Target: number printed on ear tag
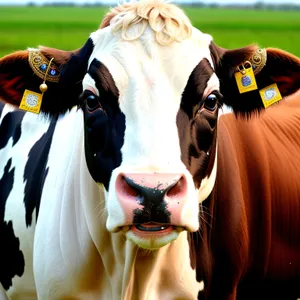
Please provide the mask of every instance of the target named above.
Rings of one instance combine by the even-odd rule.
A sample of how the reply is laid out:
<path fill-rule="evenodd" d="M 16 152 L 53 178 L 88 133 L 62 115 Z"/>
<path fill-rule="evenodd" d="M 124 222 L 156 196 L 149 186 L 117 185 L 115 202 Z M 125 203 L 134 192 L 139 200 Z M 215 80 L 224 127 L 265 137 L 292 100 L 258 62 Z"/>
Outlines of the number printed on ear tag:
<path fill-rule="evenodd" d="M 241 94 L 247 92 L 252 91 L 257 89 L 257 85 L 254 73 L 252 67 L 248 68 L 245 68 L 242 70 L 235 73 L 235 77 L 239 91 Z"/>
<path fill-rule="evenodd" d="M 37 93 L 26 89 L 24 92 L 19 108 L 23 110 L 38 114 L 39 114 L 42 101 L 43 94 Z"/>

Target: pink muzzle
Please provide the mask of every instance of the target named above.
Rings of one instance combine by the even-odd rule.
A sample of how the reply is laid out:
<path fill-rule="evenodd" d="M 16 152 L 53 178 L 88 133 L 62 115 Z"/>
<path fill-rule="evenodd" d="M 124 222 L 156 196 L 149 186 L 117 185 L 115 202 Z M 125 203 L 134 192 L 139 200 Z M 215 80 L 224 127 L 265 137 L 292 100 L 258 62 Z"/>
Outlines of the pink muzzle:
<path fill-rule="evenodd" d="M 124 226 L 143 224 L 145 228 L 153 229 L 156 224 L 163 224 L 175 226 L 183 226 L 181 215 L 184 206 L 187 201 L 187 181 L 184 174 L 172 174 L 150 173 L 120 173 L 116 180 L 116 193 L 125 217 L 125 222 Z"/>

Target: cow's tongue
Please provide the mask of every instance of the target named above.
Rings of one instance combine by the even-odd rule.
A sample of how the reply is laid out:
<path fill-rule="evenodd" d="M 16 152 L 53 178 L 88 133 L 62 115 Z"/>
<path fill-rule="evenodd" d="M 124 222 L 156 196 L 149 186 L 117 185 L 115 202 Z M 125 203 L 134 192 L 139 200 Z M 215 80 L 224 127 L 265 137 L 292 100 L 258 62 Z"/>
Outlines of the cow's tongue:
<path fill-rule="evenodd" d="M 161 231 L 166 229 L 170 226 L 162 224 L 147 223 L 143 223 L 145 224 L 141 224 L 135 225 L 136 228 L 141 231 L 149 231 L 147 232 L 151 231 L 152 232 L 157 231 Z"/>

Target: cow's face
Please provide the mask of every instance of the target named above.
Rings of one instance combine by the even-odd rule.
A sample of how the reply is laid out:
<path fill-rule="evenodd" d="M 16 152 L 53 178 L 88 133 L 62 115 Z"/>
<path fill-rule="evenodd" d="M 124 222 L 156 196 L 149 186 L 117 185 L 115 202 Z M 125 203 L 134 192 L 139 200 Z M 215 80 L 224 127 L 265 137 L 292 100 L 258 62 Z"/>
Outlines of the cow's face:
<path fill-rule="evenodd" d="M 128 238 L 132 240 L 141 247 L 152 249 L 160 247 L 175 239 L 182 230 L 194 231 L 198 230 L 199 194 L 201 200 L 206 198 L 212 189 L 215 177 L 216 126 L 218 106 L 220 98 L 219 81 L 213 70 L 213 64 L 210 52 L 211 37 L 200 32 L 188 25 L 186 38 L 179 42 L 174 42 L 164 46 L 158 42 L 153 31 L 148 26 L 140 38 L 133 41 L 122 40 L 120 32 L 112 32 L 110 27 L 102 29 L 92 35 L 94 50 L 89 60 L 88 71 L 83 80 L 83 92 L 82 96 L 85 125 L 85 147 L 87 163 L 92 177 L 99 183 L 103 183 L 107 191 L 106 205 L 108 213 L 107 228 L 113 232 L 123 230 Z M 133 26 L 128 34 L 137 29 Z"/>

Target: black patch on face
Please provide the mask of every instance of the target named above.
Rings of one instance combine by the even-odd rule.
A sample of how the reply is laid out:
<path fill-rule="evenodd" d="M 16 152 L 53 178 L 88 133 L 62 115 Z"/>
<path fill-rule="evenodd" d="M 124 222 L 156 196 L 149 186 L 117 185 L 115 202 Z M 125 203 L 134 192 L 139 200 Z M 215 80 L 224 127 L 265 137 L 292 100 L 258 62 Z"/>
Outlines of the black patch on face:
<path fill-rule="evenodd" d="M 105 66 L 95 59 L 91 64 L 88 72 L 95 82 L 100 95 L 99 97 L 88 91 L 84 91 L 81 97 L 81 105 L 84 113 L 85 141 L 85 152 L 87 164 L 90 174 L 96 182 L 101 183 L 108 189 L 112 171 L 120 165 L 122 160 L 121 151 L 124 142 L 125 122 L 125 117 L 119 107 L 118 98 L 119 94 L 111 75 Z"/>
<path fill-rule="evenodd" d="M 24 267 L 25 265 L 23 253 L 20 251 L 19 247 L 20 245 L 19 240 L 14 233 L 12 220 L 8 222 L 4 221 L 5 211 L 6 202 L 11 191 L 13 186 L 14 180 L 14 168 L 10 170 L 12 162 L 12 159 L 9 159 L 4 169 L 4 173 L 0 181 L 0 246 L 0 282 L 5 290 L 8 290 L 12 283 L 12 278 L 17 275 L 21 277 L 24 272 Z"/>
<path fill-rule="evenodd" d="M 217 108 L 212 111 L 206 109 L 206 105 L 203 93 L 207 87 L 207 83 L 213 74 L 214 72 L 208 60 L 207 59 L 203 59 L 194 70 L 190 76 L 187 84 L 182 96 L 181 106 L 177 116 L 177 124 L 178 128 L 183 162 L 192 175 L 194 180 L 195 186 L 199 188 L 201 181 L 204 177 L 209 176 L 212 170 L 214 162 L 216 148 Z M 211 91 L 220 99 L 222 98 L 218 91 Z"/>
<path fill-rule="evenodd" d="M 51 122 L 47 131 L 33 146 L 30 151 L 28 156 L 28 160 L 25 167 L 24 174 L 24 182 L 26 182 L 25 189 L 24 202 L 26 213 L 25 221 L 28 228 L 32 223 L 32 214 L 34 209 L 36 208 L 36 219 L 38 216 L 40 202 L 44 184 L 46 178 L 49 170 L 46 166 L 47 166 L 48 158 L 52 141 L 53 134 L 56 126 L 56 120 L 53 119 Z"/>
<path fill-rule="evenodd" d="M 162 224 L 170 224 L 170 219 L 171 213 L 167 209 L 167 204 L 164 200 L 165 195 L 169 191 L 172 186 L 168 187 L 167 189 L 163 190 L 156 188 L 150 188 L 143 186 L 139 185 L 129 178 L 123 178 L 129 186 L 138 193 L 137 199 L 138 203 L 144 207 L 143 209 L 135 209 L 134 211 L 133 224 L 141 224 L 150 222 L 154 222 Z"/>
<path fill-rule="evenodd" d="M 3 119 L 1 123 L 0 130 L 0 149 L 3 149 L 7 144 L 10 138 L 13 138 L 13 145 L 15 145 L 18 141 L 21 135 L 21 124 L 25 113 L 24 111 L 16 110 L 18 111 L 13 111 L 6 114 Z"/>
<path fill-rule="evenodd" d="M 195 68 L 191 74 L 188 81 L 182 96 L 181 105 L 181 109 L 187 114 L 190 119 L 194 117 L 195 111 L 203 105 L 205 99 L 203 99 L 203 94 L 207 86 L 207 84 L 214 72 L 208 60 L 205 57 Z"/>

